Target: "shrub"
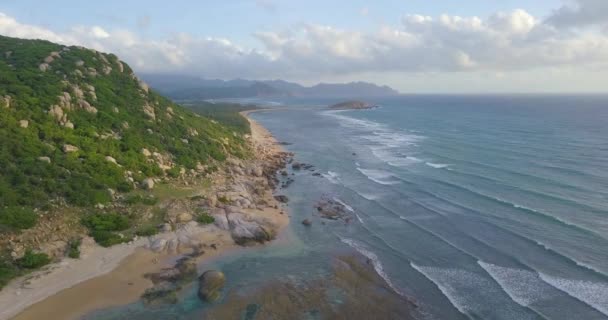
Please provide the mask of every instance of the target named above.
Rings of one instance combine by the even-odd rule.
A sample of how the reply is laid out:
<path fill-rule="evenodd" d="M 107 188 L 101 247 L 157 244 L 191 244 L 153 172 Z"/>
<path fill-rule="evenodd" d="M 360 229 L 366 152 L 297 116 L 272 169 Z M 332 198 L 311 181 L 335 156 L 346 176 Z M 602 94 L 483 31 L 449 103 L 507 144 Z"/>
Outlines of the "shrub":
<path fill-rule="evenodd" d="M 138 229 L 135 233 L 138 236 L 142 237 L 146 237 L 154 235 L 158 233 L 158 229 L 156 226 L 150 225 L 146 225 L 148 226 L 143 226 Z"/>
<path fill-rule="evenodd" d="M 97 243 L 104 247 L 108 247 L 125 242 L 130 241 L 130 238 L 123 237 L 116 233 L 116 231 L 123 231 L 129 228 L 131 223 L 130 219 L 123 215 L 116 213 L 103 214 L 97 213 L 88 216 L 82 219 L 82 224 L 86 226 L 90 231 L 90 233 Z"/>
<path fill-rule="evenodd" d="M 97 213 L 97 214 L 90 215 L 82 219 L 82 223 L 88 228 L 92 231 L 122 231 L 128 229 L 130 226 L 130 220 L 126 216 L 116 213 L 101 214 Z"/>
<path fill-rule="evenodd" d="M 78 239 L 73 239 L 68 242 L 68 257 L 75 259 L 78 259 L 80 256 L 80 248 L 81 242 L 82 242 L 80 238 L 76 238 Z"/>
<path fill-rule="evenodd" d="M 32 228 L 37 223 L 38 215 L 34 211 L 28 208 L 14 207 L 6 207 L 0 211 L 0 224 L 10 229 L 15 230 L 19 230 Z"/>
<path fill-rule="evenodd" d="M 206 213 L 202 213 L 196 217 L 196 221 L 201 224 L 210 224 L 215 222 L 215 218 Z"/>
<path fill-rule="evenodd" d="M 29 269 L 36 269 L 48 264 L 51 260 L 47 254 L 41 253 L 34 253 L 31 249 L 27 249 L 23 257 L 17 260 L 17 265 L 22 268 Z"/>
<path fill-rule="evenodd" d="M 110 247 L 114 245 L 119 244 L 130 241 L 130 238 L 122 237 L 118 234 L 114 232 L 103 230 L 96 231 L 91 231 L 91 235 L 98 244 L 104 247 Z"/>
<path fill-rule="evenodd" d="M 0 289 L 1 289 L 12 279 L 18 276 L 19 272 L 18 268 L 14 265 L 7 259 L 0 257 Z"/>

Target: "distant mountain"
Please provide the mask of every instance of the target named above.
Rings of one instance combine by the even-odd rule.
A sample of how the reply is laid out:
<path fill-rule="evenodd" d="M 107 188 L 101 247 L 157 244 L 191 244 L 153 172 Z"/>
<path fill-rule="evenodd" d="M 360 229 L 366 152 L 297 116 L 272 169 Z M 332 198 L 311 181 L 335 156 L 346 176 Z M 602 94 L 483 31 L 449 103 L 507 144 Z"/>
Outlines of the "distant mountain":
<path fill-rule="evenodd" d="M 184 100 L 261 97 L 284 96 L 331 97 L 349 97 L 354 95 L 363 97 L 399 95 L 399 92 L 387 86 L 380 86 L 365 82 L 355 82 L 340 84 L 323 83 L 310 87 L 282 80 L 267 80 L 259 81 L 239 79 L 231 80 L 212 80 L 189 76 L 177 75 L 143 74 L 140 76 L 155 89 L 175 99 Z"/>

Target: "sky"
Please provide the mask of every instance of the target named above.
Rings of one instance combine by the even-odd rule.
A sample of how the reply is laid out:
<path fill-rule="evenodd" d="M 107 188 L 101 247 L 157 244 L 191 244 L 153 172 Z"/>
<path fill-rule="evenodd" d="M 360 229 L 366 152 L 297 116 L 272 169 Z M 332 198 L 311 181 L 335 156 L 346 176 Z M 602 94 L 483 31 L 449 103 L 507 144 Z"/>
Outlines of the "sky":
<path fill-rule="evenodd" d="M 504 92 L 545 93 L 608 92 L 608 0 L 348 0 L 235 0 L 213 1 L 204 0 L 142 1 L 130 0 L 78 1 L 0 0 L 0 35 L 47 40 L 68 45 L 80 45 L 116 54 L 138 73 L 184 74 L 211 78 L 284 79 L 310 85 L 321 82 L 367 81 L 390 86 L 404 93 L 489 93 Z"/>

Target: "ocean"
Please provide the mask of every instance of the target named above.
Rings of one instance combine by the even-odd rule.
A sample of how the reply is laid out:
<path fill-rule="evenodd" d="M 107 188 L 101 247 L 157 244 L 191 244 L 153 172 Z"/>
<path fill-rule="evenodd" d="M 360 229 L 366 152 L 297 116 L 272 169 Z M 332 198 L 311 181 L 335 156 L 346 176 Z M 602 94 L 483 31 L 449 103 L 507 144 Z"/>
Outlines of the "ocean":
<path fill-rule="evenodd" d="M 268 246 L 243 251 L 211 262 L 201 268 L 218 268 L 225 272 L 228 281 L 226 290 L 253 290 L 273 281 L 297 282 L 322 277 L 328 273 L 330 256 L 353 250 L 365 256 L 392 290 L 416 303 L 412 317 L 423 319 L 608 319 L 608 96 L 510 95 L 448 96 L 414 95 L 365 99 L 380 107 L 368 110 L 335 111 L 324 108 L 340 99 L 293 99 L 254 102 L 290 108 L 252 113 L 252 117 L 263 125 L 295 155 L 295 161 L 313 165 L 319 177 L 306 170 L 293 171 L 295 182 L 277 193 L 288 195 L 292 224 L 282 239 Z M 209 306 L 198 302 L 194 286 L 187 288 L 178 305 L 149 309 L 139 303 L 94 313 L 90 319 L 195 319 Z M 324 222 L 315 212 L 315 202 L 327 197 L 345 204 L 353 221 Z M 311 228 L 299 224 L 303 219 L 312 220 Z"/>

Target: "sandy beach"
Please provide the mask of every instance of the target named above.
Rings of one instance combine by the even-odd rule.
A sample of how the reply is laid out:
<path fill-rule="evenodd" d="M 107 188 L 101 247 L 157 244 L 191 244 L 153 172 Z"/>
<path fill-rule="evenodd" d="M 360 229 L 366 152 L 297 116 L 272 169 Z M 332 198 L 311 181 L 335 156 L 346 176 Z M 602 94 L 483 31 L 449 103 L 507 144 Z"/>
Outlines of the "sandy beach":
<path fill-rule="evenodd" d="M 0 292 L 0 320 L 9 319 L 27 320 L 42 319 L 76 319 L 92 311 L 103 308 L 127 304 L 138 300 L 144 291 L 152 286 L 152 282 L 143 276 L 148 273 L 158 272 L 164 268 L 172 266 L 178 254 L 160 253 L 145 249 L 151 245 L 147 238 L 140 238 L 132 243 L 120 245 L 109 248 L 103 248 L 88 240 L 82 245 L 82 255 L 80 259 L 67 259 L 49 266 L 42 270 L 12 282 Z M 241 247 L 236 245 L 229 232 L 213 226 L 202 226 L 197 240 L 201 243 L 213 243 L 214 250 L 205 250 L 205 254 L 196 259 L 197 264 L 219 256 Z M 240 113 L 249 119 L 251 126 L 251 141 L 258 161 L 269 159 L 284 151 L 271 134 L 262 126 L 246 116 L 251 112 Z M 243 209 L 247 214 L 256 217 L 260 217 L 273 224 L 279 232 L 289 223 L 289 215 L 284 212 L 285 208 L 272 197 L 272 189 L 263 198 L 269 205 L 262 209 Z"/>

